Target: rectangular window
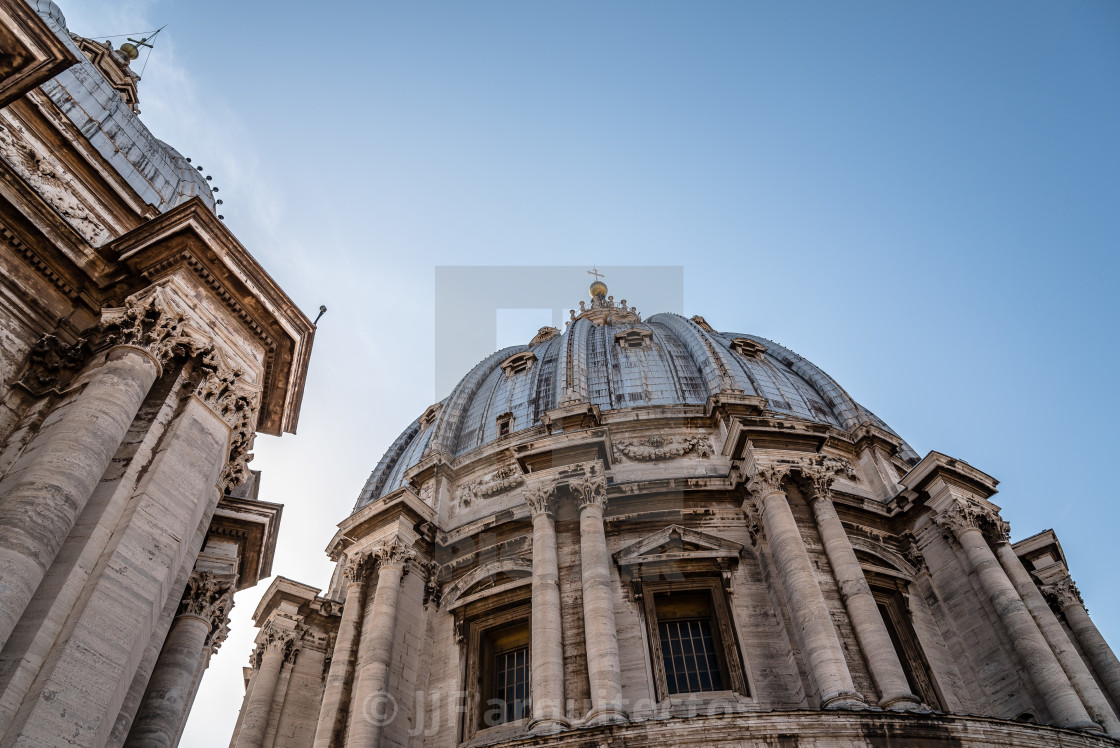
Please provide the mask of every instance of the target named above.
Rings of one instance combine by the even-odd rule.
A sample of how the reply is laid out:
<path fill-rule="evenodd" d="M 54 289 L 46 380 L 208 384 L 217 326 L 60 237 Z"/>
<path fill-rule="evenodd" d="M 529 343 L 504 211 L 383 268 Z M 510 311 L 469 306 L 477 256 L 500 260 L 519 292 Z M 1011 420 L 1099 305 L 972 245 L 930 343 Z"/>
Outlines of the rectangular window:
<path fill-rule="evenodd" d="M 706 619 L 659 621 L 661 645 L 665 668 L 667 689 L 670 694 L 723 690 L 723 686 L 713 639 L 711 621 Z"/>
<path fill-rule="evenodd" d="M 730 690 L 744 694 L 748 693 L 735 638 L 734 629 L 718 578 L 704 577 L 683 582 L 649 584 L 645 596 L 657 693 L 660 700 L 676 694 L 712 692 Z"/>

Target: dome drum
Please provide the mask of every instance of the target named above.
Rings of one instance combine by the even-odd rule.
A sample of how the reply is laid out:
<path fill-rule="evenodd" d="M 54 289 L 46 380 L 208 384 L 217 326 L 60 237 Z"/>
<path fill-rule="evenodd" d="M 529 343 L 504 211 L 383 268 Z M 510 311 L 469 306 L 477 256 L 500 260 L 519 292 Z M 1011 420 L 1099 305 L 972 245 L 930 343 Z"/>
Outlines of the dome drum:
<path fill-rule="evenodd" d="M 315 740 L 291 745 L 418 745 L 660 746 L 793 740 L 828 746 L 951 744 L 975 746 L 1120 745 L 1120 728 L 1108 679 L 1115 658 L 1084 662 L 1074 649 L 1096 642 L 1053 532 L 1011 544 L 995 503 L 996 479 L 935 451 L 920 459 L 907 443 L 813 364 L 769 339 L 716 331 L 704 320 L 660 313 L 643 320 L 601 291 L 561 332 L 497 352 L 479 363 L 448 395 L 407 428 L 381 459 L 328 551 L 339 564 L 329 587 L 311 599 L 341 602 L 343 611 L 317 634 L 329 641 L 393 631 L 380 650 L 334 647 L 324 690 L 300 695 L 300 714 L 319 709 Z M 347 707 L 388 694 L 399 717 L 375 724 Z M 302 729 L 294 708 L 281 714 L 278 731 Z"/>

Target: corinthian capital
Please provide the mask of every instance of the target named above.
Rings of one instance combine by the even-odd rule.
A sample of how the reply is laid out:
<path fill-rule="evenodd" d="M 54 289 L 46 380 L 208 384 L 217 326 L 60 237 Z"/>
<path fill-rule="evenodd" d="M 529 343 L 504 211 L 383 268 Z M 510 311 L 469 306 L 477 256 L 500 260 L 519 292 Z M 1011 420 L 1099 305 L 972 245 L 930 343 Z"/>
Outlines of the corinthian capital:
<path fill-rule="evenodd" d="M 198 363 L 199 381 L 192 393 L 231 428 L 230 451 L 220 479 L 227 490 L 243 482 L 249 475 L 248 464 L 252 459 L 251 449 L 255 434 L 256 418 L 260 400 L 260 389 L 245 382 L 243 371 L 228 364 L 218 351 L 211 348 L 203 353 Z"/>
<path fill-rule="evenodd" d="M 179 356 L 187 357 L 197 355 L 207 349 L 209 342 L 190 332 L 184 315 L 171 304 L 162 290 L 158 289 L 143 296 L 135 295 L 128 298 L 123 307 L 103 310 L 100 325 L 101 342 L 107 347 L 126 345 L 142 349 L 150 354 L 162 365 Z"/>
<path fill-rule="evenodd" d="M 397 540 L 393 540 L 371 551 L 371 557 L 379 568 L 398 568 L 404 570 L 408 568 L 408 564 L 415 560 L 416 555 L 414 551 Z"/>
<path fill-rule="evenodd" d="M 784 492 L 782 483 L 789 473 L 790 467 L 786 465 L 763 465 L 758 467 L 747 481 L 747 488 L 749 492 L 759 499 L 771 494 Z"/>
<path fill-rule="evenodd" d="M 233 579 L 228 576 L 218 576 L 206 571 L 194 571 L 189 578 L 177 612 L 179 616 L 188 615 L 200 618 L 209 623 L 212 631 L 225 623 L 233 603 Z"/>
<path fill-rule="evenodd" d="M 933 522 L 942 529 L 944 535 L 948 538 L 954 538 L 971 529 L 976 529 L 988 535 L 1003 524 L 998 515 L 988 507 L 977 502 L 963 499 L 955 499 L 933 517 Z"/>
<path fill-rule="evenodd" d="M 832 457 L 825 457 L 805 461 L 798 469 L 801 475 L 809 485 L 810 491 L 813 496 L 826 496 L 830 494 L 832 484 L 837 477 L 854 477 L 855 473 L 850 463 L 844 459 Z"/>
<path fill-rule="evenodd" d="M 370 553 L 358 553 L 348 558 L 343 574 L 348 584 L 363 584 L 367 582 L 369 578 L 374 565 L 374 561 Z"/>
<path fill-rule="evenodd" d="M 552 515 L 554 510 L 554 504 L 553 500 L 556 490 L 555 483 L 536 483 L 526 486 L 524 498 L 529 507 L 533 517 L 543 514 Z"/>
<path fill-rule="evenodd" d="M 264 655 L 270 653 L 278 654 L 286 659 L 290 657 L 298 638 L 304 633 L 298 628 L 287 628 L 277 625 L 274 620 L 269 620 L 261 630 L 256 639 L 257 645 L 251 657 L 251 664 L 255 669 L 260 667 L 261 661 Z"/>
<path fill-rule="evenodd" d="M 606 478 L 597 466 L 592 465 L 585 468 L 583 475 L 570 481 L 569 485 L 577 497 L 581 511 L 586 506 L 594 506 L 604 511 L 607 502 L 606 489 Z"/>
<path fill-rule="evenodd" d="M 1067 575 L 1056 583 L 1045 586 L 1042 591 L 1053 609 L 1059 612 L 1076 605 L 1084 607 L 1084 603 L 1077 587 L 1071 578 Z"/>

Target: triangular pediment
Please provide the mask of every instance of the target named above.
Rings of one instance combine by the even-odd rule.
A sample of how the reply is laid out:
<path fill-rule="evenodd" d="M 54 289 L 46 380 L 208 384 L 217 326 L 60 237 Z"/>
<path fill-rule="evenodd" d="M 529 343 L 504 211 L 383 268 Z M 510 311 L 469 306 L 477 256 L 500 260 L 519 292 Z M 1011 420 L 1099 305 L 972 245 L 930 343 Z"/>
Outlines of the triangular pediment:
<path fill-rule="evenodd" d="M 615 553 L 616 561 L 623 565 L 670 558 L 705 558 L 738 557 L 743 547 L 740 543 L 674 524 L 657 531 Z"/>

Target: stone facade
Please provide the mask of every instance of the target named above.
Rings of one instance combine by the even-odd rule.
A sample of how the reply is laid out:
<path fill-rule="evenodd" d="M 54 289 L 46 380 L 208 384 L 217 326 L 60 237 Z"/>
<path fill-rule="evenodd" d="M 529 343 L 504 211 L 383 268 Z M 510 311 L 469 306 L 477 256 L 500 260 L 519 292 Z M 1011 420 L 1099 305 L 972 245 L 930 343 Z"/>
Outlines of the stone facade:
<path fill-rule="evenodd" d="M 0 39 L 5 49 L 0 88 L 0 746 L 175 746 L 209 657 L 223 642 L 234 593 L 269 575 L 281 506 L 257 500 L 258 476 L 248 469 L 254 434 L 295 431 L 314 327 L 222 223 L 206 180 L 177 152 L 151 135 L 137 117 L 137 78 L 112 46 L 70 37 L 59 8 L 49 1 L 0 0 Z"/>
<path fill-rule="evenodd" d="M 704 319 L 659 314 L 645 320 L 597 283 L 563 333 L 547 327 L 528 344 L 495 353 L 466 376 L 447 399 L 428 408 L 391 446 L 326 550 L 338 567 L 325 591 L 278 577 L 254 614 L 261 633 L 246 676 L 247 692 L 231 746 L 238 748 L 518 746 L 944 746 L 1099 746 L 1120 744 L 1118 661 L 1088 618 L 1052 531 L 1012 544 L 995 503 L 996 480 L 964 462 L 933 451 L 923 458 L 816 366 L 770 340 L 713 330 Z"/>

